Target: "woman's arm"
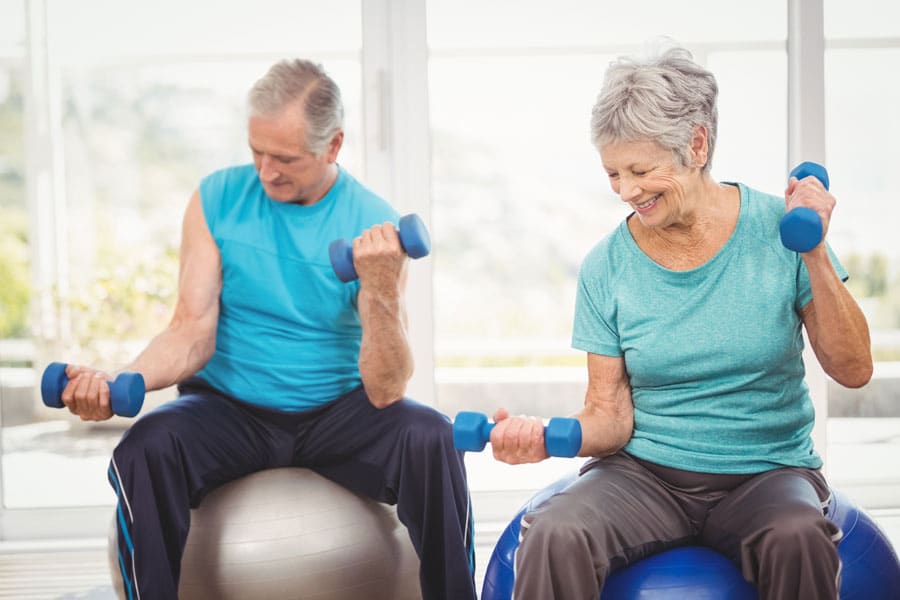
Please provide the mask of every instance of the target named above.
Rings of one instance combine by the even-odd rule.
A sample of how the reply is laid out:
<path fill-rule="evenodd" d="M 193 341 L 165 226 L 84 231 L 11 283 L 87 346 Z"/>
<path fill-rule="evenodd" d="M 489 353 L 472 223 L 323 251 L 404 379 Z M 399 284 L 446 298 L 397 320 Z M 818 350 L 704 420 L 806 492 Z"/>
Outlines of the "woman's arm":
<path fill-rule="evenodd" d="M 809 176 L 801 180 L 791 178 L 785 191 L 786 211 L 802 205 L 815 210 L 821 220 L 823 228 L 823 241 L 813 249 L 801 255 L 809 275 L 812 294 L 812 300 L 801 309 L 801 316 L 814 352 L 825 372 L 837 382 L 847 387 L 861 387 L 871 379 L 873 367 L 869 329 L 862 311 L 839 277 L 829 257 L 825 240 L 836 200 L 817 178 Z"/>
<path fill-rule="evenodd" d="M 634 411 L 630 384 L 625 367 L 624 357 L 612 357 L 588 353 L 588 369 L 589 379 L 584 408 L 575 415 L 581 423 L 582 431 L 582 448 L 578 455 L 596 457 L 610 455 L 625 446 L 632 436 Z"/>
<path fill-rule="evenodd" d="M 860 308 L 835 271 L 824 245 L 802 255 L 810 277 L 813 299 L 801 309 L 801 316 L 814 352 L 825 372 L 841 385 L 853 388 L 864 386 L 871 379 L 873 368 L 869 330 L 866 320 Z"/>
<path fill-rule="evenodd" d="M 584 408 L 573 416 L 580 421 L 582 432 L 582 445 L 578 456 L 603 456 L 612 454 L 624 446 L 631 437 L 633 429 L 633 408 L 630 386 L 624 364 L 624 358 L 588 354 L 588 371 L 589 379 Z M 506 410 L 501 408 L 492 416 L 496 424 L 491 433 L 490 439 L 495 459 L 510 464 L 534 463 L 548 458 L 545 446 L 543 421 L 538 417 L 510 416 Z"/>

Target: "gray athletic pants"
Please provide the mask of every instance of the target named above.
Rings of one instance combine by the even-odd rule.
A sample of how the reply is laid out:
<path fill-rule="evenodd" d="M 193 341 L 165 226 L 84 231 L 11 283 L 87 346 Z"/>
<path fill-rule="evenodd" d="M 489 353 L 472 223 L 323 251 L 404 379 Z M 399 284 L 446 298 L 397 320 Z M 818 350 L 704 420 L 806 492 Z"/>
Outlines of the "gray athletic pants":
<path fill-rule="evenodd" d="M 690 472 L 659 466 L 622 453 L 587 462 L 573 485 L 522 517 L 522 538 L 515 561 L 515 600 L 596 600 L 608 574 L 652 554 L 681 545 L 698 544 L 714 548 L 740 566 L 745 579 L 757 585 L 761 600 L 822 600 L 838 598 L 840 564 L 836 546 L 842 534 L 839 528 L 823 515 L 831 493 L 819 469 L 780 468 L 753 475 L 721 475 Z"/>

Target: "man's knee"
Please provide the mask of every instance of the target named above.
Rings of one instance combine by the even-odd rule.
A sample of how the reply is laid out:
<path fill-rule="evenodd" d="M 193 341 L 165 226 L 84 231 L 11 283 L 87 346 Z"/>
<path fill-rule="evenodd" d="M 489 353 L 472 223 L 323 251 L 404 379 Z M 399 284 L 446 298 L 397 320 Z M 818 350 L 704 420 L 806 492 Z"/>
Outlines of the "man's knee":
<path fill-rule="evenodd" d="M 453 448 L 452 424 L 446 416 L 433 408 L 405 399 L 396 404 L 398 416 L 398 425 L 401 429 L 405 442 L 413 449 L 420 449 L 424 452 Z"/>
<path fill-rule="evenodd" d="M 120 440 L 113 453 L 114 459 L 122 468 L 136 461 L 153 463 L 165 461 L 172 453 L 177 451 L 180 436 L 177 418 L 168 411 L 157 410 L 149 413 L 140 418 L 128 429 Z"/>

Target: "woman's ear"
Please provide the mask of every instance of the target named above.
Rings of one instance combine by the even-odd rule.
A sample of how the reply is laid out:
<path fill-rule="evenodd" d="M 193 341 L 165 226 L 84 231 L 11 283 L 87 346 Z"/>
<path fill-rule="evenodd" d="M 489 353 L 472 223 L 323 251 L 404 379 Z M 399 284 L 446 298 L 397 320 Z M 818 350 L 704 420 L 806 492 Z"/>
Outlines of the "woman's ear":
<path fill-rule="evenodd" d="M 708 140 L 708 132 L 705 126 L 700 125 L 695 127 L 691 142 L 692 167 L 702 168 L 707 164 L 709 147 Z"/>

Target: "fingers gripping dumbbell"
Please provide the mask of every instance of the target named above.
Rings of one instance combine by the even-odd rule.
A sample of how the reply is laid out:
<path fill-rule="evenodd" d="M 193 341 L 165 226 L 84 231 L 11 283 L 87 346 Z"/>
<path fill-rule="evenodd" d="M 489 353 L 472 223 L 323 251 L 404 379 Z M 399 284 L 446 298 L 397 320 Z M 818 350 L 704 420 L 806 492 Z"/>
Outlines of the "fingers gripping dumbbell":
<path fill-rule="evenodd" d="M 114 414 L 126 417 L 132 417 L 138 414 L 142 406 L 145 394 L 145 383 L 142 374 L 131 372 L 123 372 L 118 375 L 114 381 L 108 382 L 110 393 L 110 401 L 112 410 Z M 44 371 L 41 382 L 41 393 L 44 404 L 52 408 L 61 408 L 65 406 L 61 399 L 62 393 L 69 381 L 66 371 L 66 363 L 52 362 Z"/>
<path fill-rule="evenodd" d="M 785 214 L 782 218 L 780 224 L 780 233 L 782 242 L 784 246 L 796 252 L 803 253 L 813 249 L 821 242 L 823 234 L 823 228 L 820 216 L 812 209 L 805 207 L 796 207 Z M 809 176 L 817 178 L 827 191 L 829 187 L 829 179 L 827 171 L 823 165 L 808 161 L 799 164 L 790 172 L 789 177 L 795 177 L 799 180 Z"/>
<path fill-rule="evenodd" d="M 563 457 L 576 457 L 581 447 L 582 435 L 580 423 L 577 419 L 556 417 L 550 420 L 544 431 L 545 448 L 550 456 Z M 473 412 L 464 411 L 457 414 L 453 427 L 454 446 L 458 449 L 468 451 L 482 451 L 490 438 L 490 434 L 495 424 L 490 422 L 484 414 Z"/>
<path fill-rule="evenodd" d="M 421 218 L 416 214 L 412 213 L 400 218 L 398 232 L 400 243 L 407 255 L 414 260 L 429 255 L 431 245 L 430 236 Z M 358 278 L 353 262 L 352 244 L 347 239 L 340 239 L 332 242 L 329 247 L 329 253 L 331 264 L 338 278 L 343 282 L 348 282 Z"/>

